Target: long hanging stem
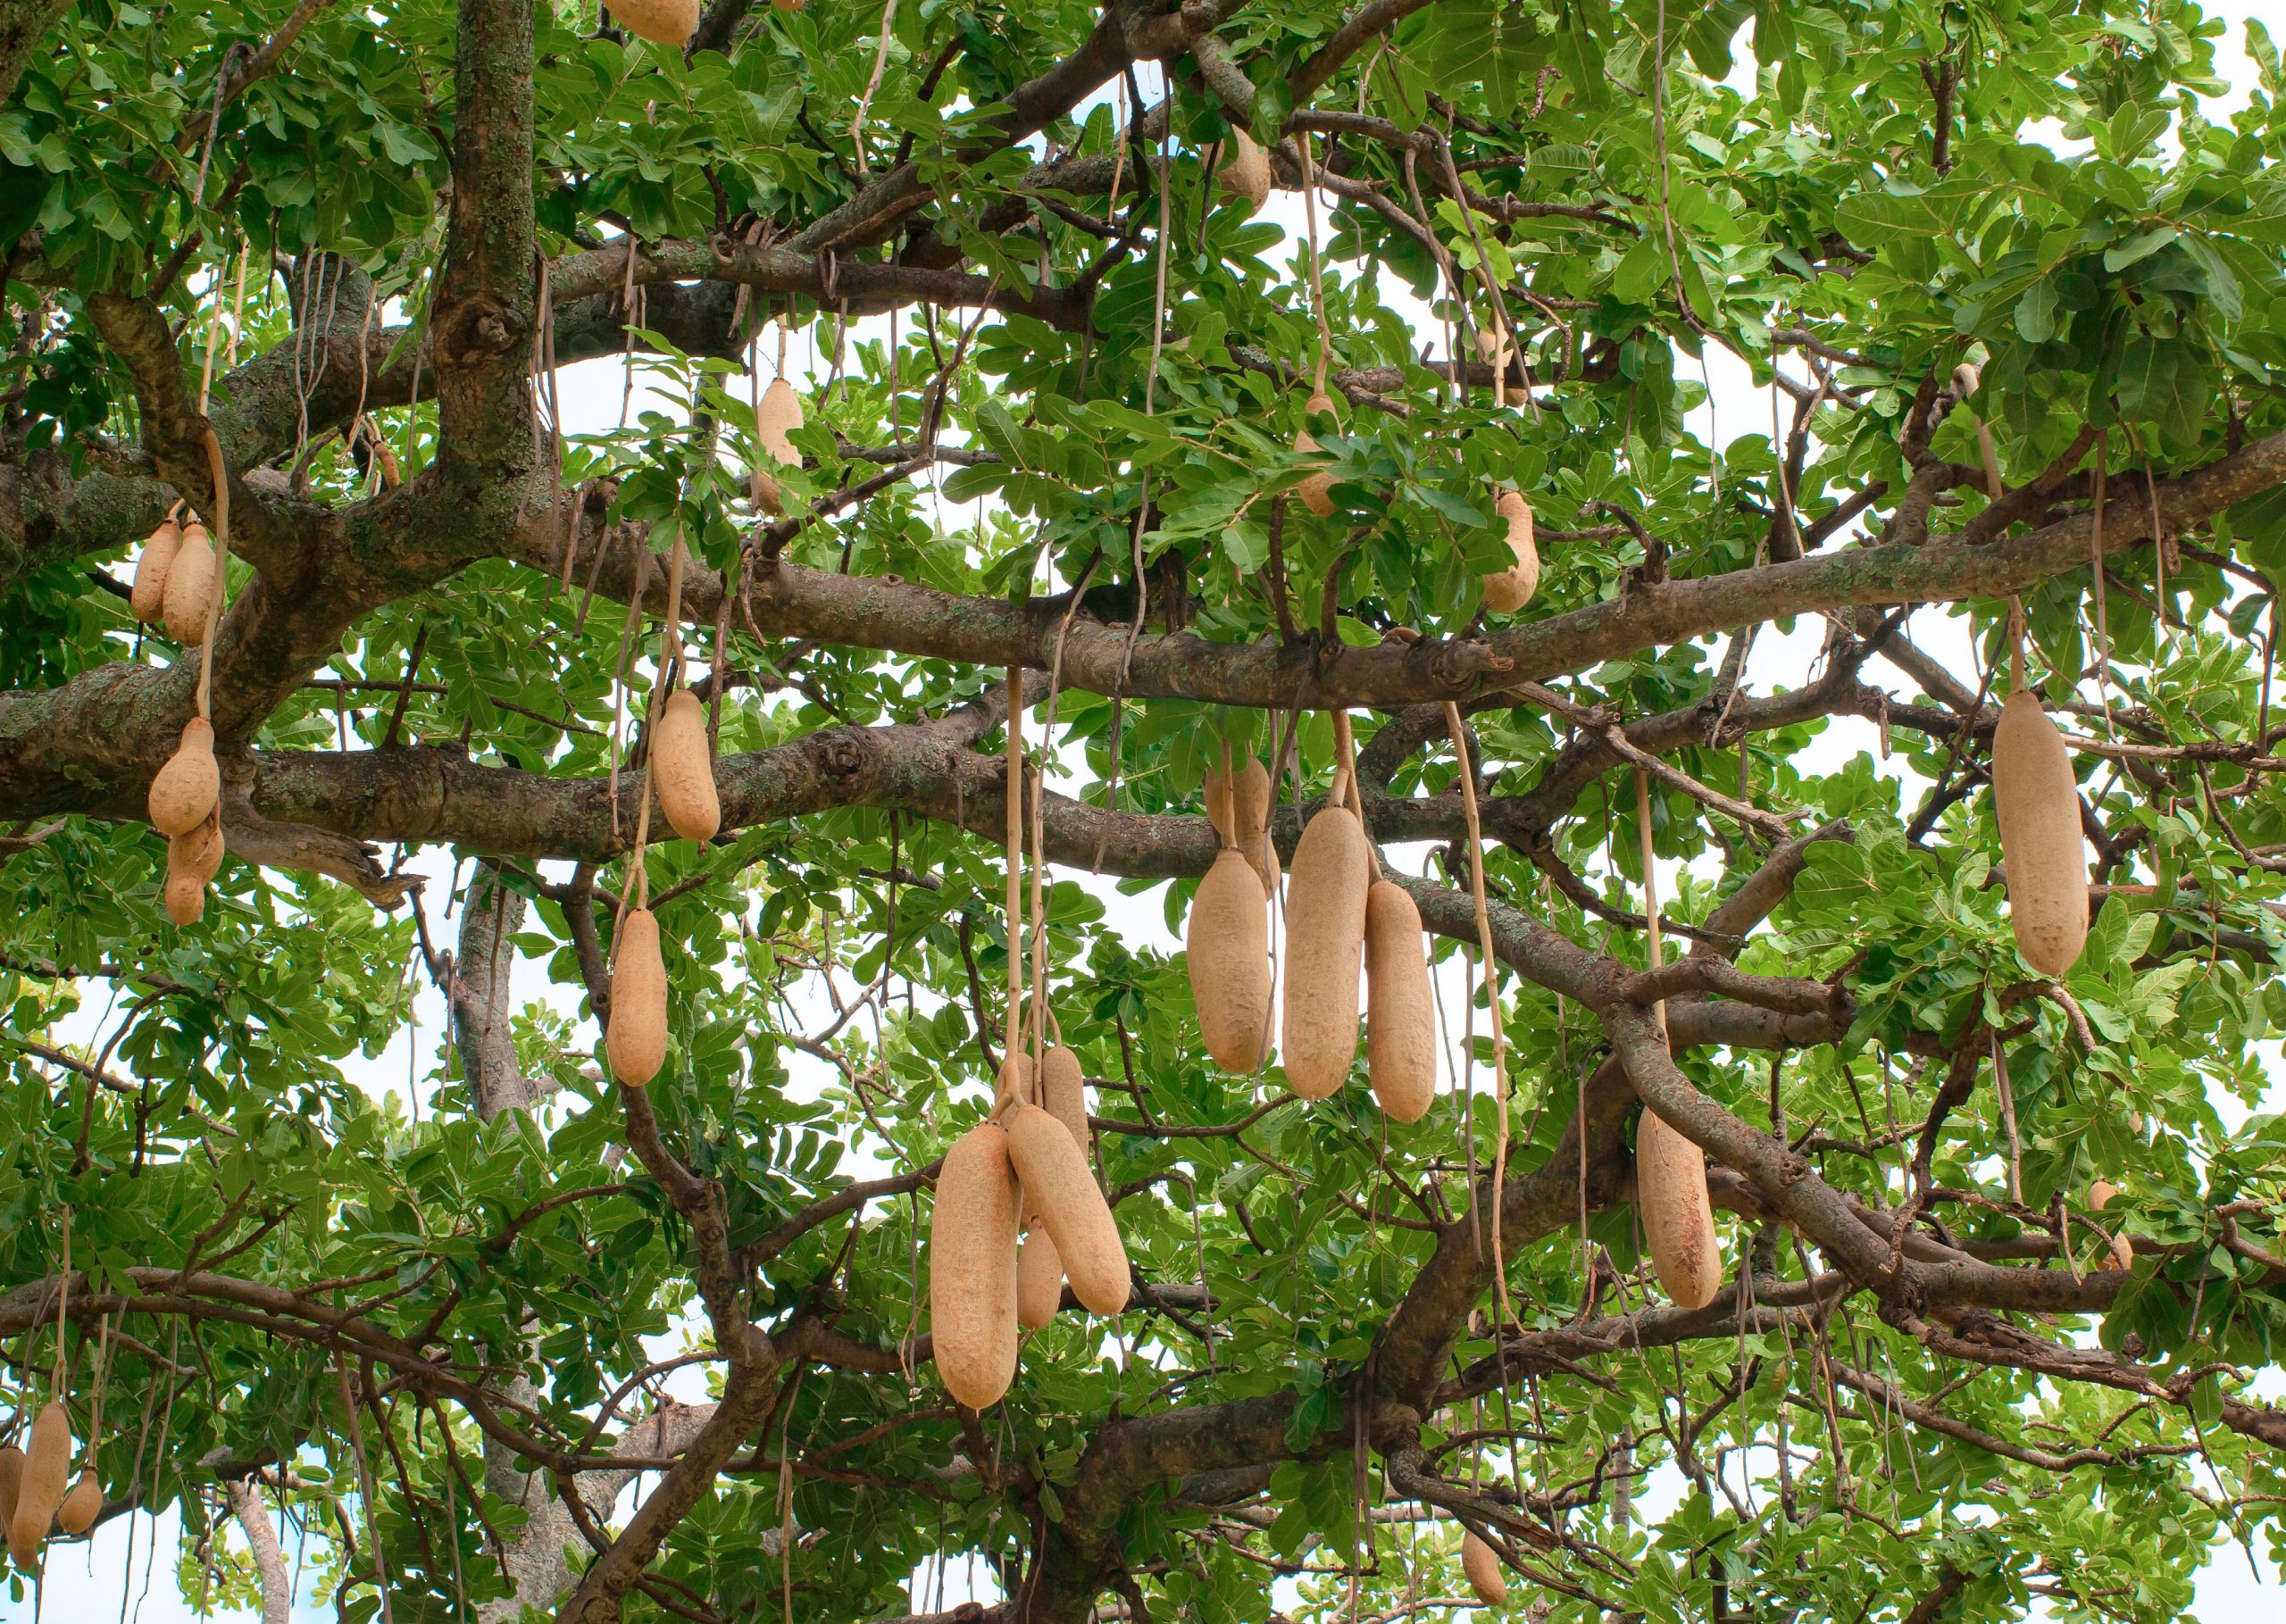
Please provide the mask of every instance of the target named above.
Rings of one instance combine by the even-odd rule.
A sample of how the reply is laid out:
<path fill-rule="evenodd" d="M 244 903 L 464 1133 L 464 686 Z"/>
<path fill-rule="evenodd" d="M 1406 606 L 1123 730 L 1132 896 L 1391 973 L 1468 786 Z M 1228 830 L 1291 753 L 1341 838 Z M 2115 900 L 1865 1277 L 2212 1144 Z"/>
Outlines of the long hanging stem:
<path fill-rule="evenodd" d="M 359 1478 L 368 1543 L 372 1551 L 375 1585 L 380 1596 L 384 1624 L 394 1624 L 393 1610 L 384 1554 L 379 1534 L 375 1478 L 367 1455 L 346 1358 L 338 1348 L 334 1354 L 334 1362 Z"/>
<path fill-rule="evenodd" d="M 202 362 L 198 408 L 199 413 L 204 417 L 208 408 L 214 367 L 216 342 L 222 308 L 221 275 L 218 270 L 212 290 L 213 299 Z M 242 290 L 244 275 L 244 260 L 240 258 L 238 281 Z M 235 348 L 236 335 L 233 329 L 231 343 Z"/>
<path fill-rule="evenodd" d="M 1505 1034 L 1483 866 L 1482 842 L 1473 763 L 1467 747 L 1466 735 L 1457 703 L 1448 700 L 1444 707 L 1447 723 L 1456 754 L 1469 845 L 1471 882 L 1492 1045 L 1496 1132 L 1491 1231 L 1494 1261 L 1496 1326 L 1505 1318 L 1507 1305 L 1502 1220 L 1505 1199 L 1505 1178 L 1510 1136 L 1508 1094 L 1505 1066 Z"/>
<path fill-rule="evenodd" d="M 110 1315 L 106 1314 L 99 1319 L 98 1345 L 95 1368 L 95 1380 L 87 1462 L 91 1469 L 95 1463 L 95 1451 L 101 1439 L 104 1403 L 108 1377 L 108 1330 Z"/>
<path fill-rule="evenodd" d="M 1313 393 L 1324 394 L 1331 348 L 1331 335 L 1320 262 L 1315 199 L 1315 184 L 1311 137 L 1307 130 L 1297 130 L 1296 137 L 1303 188 L 1307 240 L 1307 259 L 1314 312 L 1318 331 L 1318 346 Z"/>
<path fill-rule="evenodd" d="M 1648 781 L 1644 769 L 1638 764 L 1634 771 L 1643 879 L 1644 907 L 1647 923 L 1647 960 L 1649 970 L 1656 970 L 1662 963 L 1662 943 Z M 1666 1030 L 1664 1002 L 1662 998 L 1652 1005 L 1653 1019 L 1664 1037 Z"/>
<path fill-rule="evenodd" d="M 2095 662 L 2099 699 L 2103 702 L 2107 736 L 2116 738 L 2116 729 L 2109 699 L 2108 670 L 2111 655 L 2111 644 L 2108 632 L 2103 543 L 2108 455 L 2108 430 L 2103 430 L 2097 436 L 2090 539 L 2090 557 L 2096 629 Z"/>
<path fill-rule="evenodd" d="M 213 493 L 215 558 L 204 621 L 196 706 L 200 718 L 212 721 L 212 677 L 219 625 L 226 593 L 229 541 L 229 476 L 219 440 L 211 424 L 203 427 L 205 451 Z"/>
<path fill-rule="evenodd" d="M 1008 973 L 1008 987 L 1005 1021 L 1005 1054 L 1012 1062 L 1020 1051 L 1023 970 L 1022 831 L 1023 828 L 1023 673 L 1021 665 L 1010 665 L 1007 679 L 1008 698 L 1005 762 L 1006 795 L 1005 859 L 1005 900 Z"/>
<path fill-rule="evenodd" d="M 1028 773 L 1031 798 L 1029 822 L 1030 866 L 1030 895 L 1028 916 L 1031 981 L 1029 1046 L 1037 1068 L 1045 1049 L 1047 957 L 1044 830 L 1044 759 L 1030 764 Z M 1048 737 L 1044 728 L 1043 746 Z"/>
<path fill-rule="evenodd" d="M 666 609 L 658 666 L 646 714 L 646 740 L 654 740 L 667 692 L 680 662 L 681 641 L 680 624 L 682 579 L 688 551 L 684 537 L 678 532 L 670 555 Z M 622 893 L 615 932 L 629 906 L 639 909 L 647 904 L 647 868 L 646 852 L 654 791 L 654 763 L 647 759 L 630 861 L 631 870 Z"/>
<path fill-rule="evenodd" d="M 69 1298 L 71 1278 L 71 1211 L 67 1205 L 62 1212 L 62 1237 L 63 1268 L 60 1289 L 55 1345 L 52 1366 L 51 1398 L 61 1403 L 64 1395 L 65 1349 L 69 1319 Z"/>

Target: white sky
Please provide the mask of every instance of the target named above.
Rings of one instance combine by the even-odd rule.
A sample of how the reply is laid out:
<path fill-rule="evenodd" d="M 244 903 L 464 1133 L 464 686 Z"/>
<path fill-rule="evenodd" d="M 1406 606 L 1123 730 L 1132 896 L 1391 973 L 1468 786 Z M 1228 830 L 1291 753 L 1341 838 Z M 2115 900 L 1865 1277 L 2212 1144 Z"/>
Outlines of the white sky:
<path fill-rule="evenodd" d="M 117 1519 L 83 1546 L 54 1546 L 42 1617 L 61 1624 L 125 1618 L 150 1624 L 190 1624 L 194 1610 L 177 1592 L 168 1571 L 177 1551 L 178 1520 L 171 1513 L 159 1522 L 160 1562 L 143 1591 L 152 1521 L 138 1517 L 132 1572 L 126 1570 L 127 1519 Z M 2223 1544 L 2201 1576 L 2192 1617 L 2202 1624 L 2225 1624 L 2278 1613 L 2281 1576 L 2273 1568 L 2257 1580 L 2242 1552 Z M 1770 432 L 1770 396 L 1753 387 L 1745 363 L 1709 346 L 1710 404 L 1691 415 L 1689 429 L 1704 441 Z M 352 1075 L 369 1092 L 403 1095 L 415 1063 L 426 1072 L 445 1014 L 441 998 L 423 977 L 415 1001 L 416 1024 Z M 620 419 L 622 376 L 616 361 L 597 361 L 565 369 L 559 377 L 570 429 L 585 433 L 610 429 Z M 1805 617 L 1789 637 L 1767 627 L 1757 638 L 1749 663 L 1748 684 L 1757 693 L 1799 685 L 1821 645 L 1822 624 Z M 1131 946 L 1181 947 L 1166 928 L 1160 890 L 1122 896 L 1109 881 L 1061 870 L 1056 878 L 1075 879 L 1104 902 L 1112 922 Z M 2217 52 L 2221 71 L 2236 87 L 2232 98 L 2207 111 L 2215 118 L 2243 104 L 2255 71 L 2242 52 L 2242 21 L 2269 8 L 2252 0 L 2206 0 L 2207 12 L 2232 24 Z M 1926 609 L 1915 618 L 1910 633 L 1923 648 L 1956 671 L 1973 669 L 1961 622 Z M 1806 753 L 1806 766 L 1825 771 L 1878 743 L 1873 723 L 1839 718 Z M 577 990 L 551 987 L 538 963 L 519 961 L 513 986 L 521 996 L 576 1013 Z M 944 1578 L 942 1605 L 997 1597 L 989 1578 L 956 1562 Z M 451 934 L 455 922 L 444 907 L 449 854 L 435 850 L 429 854 L 430 929 Z M 1297 238 L 1303 230 L 1299 195 L 1281 191 L 1263 212 Z M 1679 1497 L 1680 1479 L 1650 1482 L 1638 1500 L 1648 1512 L 1663 1512 Z M 296 1624 L 319 1624 L 334 1614 L 309 1599 L 307 1584 L 295 1611 Z M 1440 990 L 1447 1009 L 1458 1009 L 1457 963 L 1446 966 Z M 1390 853 L 1400 865 L 1418 873 L 1425 848 L 1397 847 Z M 0 1624 L 32 1614 L 0 1594 Z M 256 1624 L 256 1612 L 216 1612 L 225 1624 Z M 702 1397 L 699 1373 L 687 1370 L 683 1397 Z M 931 1570 L 914 1600 L 935 1602 L 936 1578 Z M 810 361 L 810 346 L 798 338 L 789 361 L 798 367 Z M 793 1054 L 794 1063 L 813 1067 L 812 1082 L 822 1081 L 823 1063 Z M 1663 863 L 1662 895 L 1673 895 L 1673 865 Z M 2286 1088 L 2273 1087 L 2269 1109 L 2286 1107 Z M 860 324 L 859 337 L 880 336 L 886 323 Z M 2243 1114 L 2226 1100 L 2218 1105 L 2233 1123 Z M 290 1530 L 283 1537 L 290 1562 L 296 1544 Z M 1752 73 L 1751 56 L 1741 56 L 1741 74 Z M 1401 291 L 1389 300 L 1400 308 L 1409 303 Z M 1423 312 L 1422 331 L 1435 328 Z M 1147 73 L 1145 95 L 1156 90 Z"/>

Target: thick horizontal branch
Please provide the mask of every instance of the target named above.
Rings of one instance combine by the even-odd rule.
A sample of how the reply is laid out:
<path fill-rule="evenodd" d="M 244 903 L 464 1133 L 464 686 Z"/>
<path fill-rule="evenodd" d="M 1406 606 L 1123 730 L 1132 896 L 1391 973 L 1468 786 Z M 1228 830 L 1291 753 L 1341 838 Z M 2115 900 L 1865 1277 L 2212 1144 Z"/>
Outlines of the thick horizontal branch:
<path fill-rule="evenodd" d="M 1414 704 L 1496 696 L 1518 680 L 1543 680 L 1654 647 L 1670 645 L 1790 615 L 1857 607 L 1940 602 L 2017 592 L 2088 562 L 2092 519 L 2082 513 L 1998 543 L 1861 546 L 1701 578 L 1631 584 L 1617 598 L 1467 640 L 1424 638 L 1360 648 L 1221 644 L 1185 632 L 1130 638 L 1127 624 L 1080 612 L 1064 630 L 1064 598 L 1015 603 L 946 592 L 904 579 L 847 576 L 780 561 L 757 575 L 750 589 L 755 624 L 764 634 L 992 666 L 1053 667 L 1062 637 L 1062 681 L 1098 694 L 1181 697 L 1228 705 L 1397 708 Z M 2162 525 L 2174 533 L 2286 480 L 2286 432 L 2157 487 Z M 632 589 L 642 537 L 626 527 L 603 533 L 599 587 L 622 601 Z M 2107 551 L 2126 548 L 2150 537 L 2152 504 L 2140 491 L 2107 504 L 2102 534 Z M 723 588 L 713 571 L 687 573 L 684 603 L 694 620 L 711 621 Z M 546 569 L 555 562 L 553 537 L 531 525 L 513 544 L 522 561 Z M 653 587 L 654 608 L 663 609 L 663 585 Z"/>
<path fill-rule="evenodd" d="M 853 317 L 925 301 L 945 307 L 982 307 L 1027 316 L 1066 331 L 1083 329 L 1093 300 L 1089 287 L 1039 287 L 1025 280 L 1005 286 L 1000 280 L 953 270 L 799 253 L 787 246 L 751 245 L 725 234 L 703 244 L 672 240 L 634 247 L 634 265 L 629 266 L 630 246 L 623 244 L 568 255 L 551 265 L 550 285 L 558 299 L 573 300 L 607 293 L 622 286 L 707 280 L 745 286 L 763 293 L 801 296 L 836 305 L 846 299 Z"/>

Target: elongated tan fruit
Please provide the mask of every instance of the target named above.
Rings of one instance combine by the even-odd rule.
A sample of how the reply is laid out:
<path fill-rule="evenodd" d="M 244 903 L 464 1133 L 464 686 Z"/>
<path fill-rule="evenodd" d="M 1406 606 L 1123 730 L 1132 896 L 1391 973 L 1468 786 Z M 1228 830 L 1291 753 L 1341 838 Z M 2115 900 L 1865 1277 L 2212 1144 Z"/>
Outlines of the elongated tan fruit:
<path fill-rule="evenodd" d="M 757 508 L 773 516 L 781 515 L 783 512 L 781 488 L 776 478 L 765 469 L 756 467 L 749 471 L 749 498 Z"/>
<path fill-rule="evenodd" d="M 179 927 L 186 928 L 197 922 L 203 916 L 207 882 L 191 871 L 171 869 L 163 889 L 163 904 L 171 920 Z"/>
<path fill-rule="evenodd" d="M 1231 1072 L 1249 1073 L 1259 1064 L 1268 1040 L 1272 992 L 1265 903 L 1259 879 L 1243 854 L 1232 846 L 1221 851 L 1195 894 L 1187 924 L 1186 955 L 1188 972 L 1206 1047 L 1216 1064 Z"/>
<path fill-rule="evenodd" d="M 2098 1178 L 2090 1184 L 2089 1190 L 2089 1207 L 2091 1212 L 2099 1212 L 2105 1210 L 2118 1193 L 2118 1187 L 2107 1179 Z"/>
<path fill-rule="evenodd" d="M 799 468 L 802 456 L 788 437 L 790 430 L 803 426 L 805 413 L 799 396 L 783 378 L 774 380 L 757 405 L 755 437 L 760 447 L 780 465 Z M 749 473 L 750 496 L 755 504 L 772 515 L 783 514 L 782 488 L 772 471 L 757 465 Z"/>
<path fill-rule="evenodd" d="M 219 799 L 219 771 L 213 754 L 213 734 L 210 722 L 196 716 L 184 726 L 177 751 L 154 778 L 147 795 L 147 812 L 153 825 L 170 837 L 190 834 L 212 816 Z"/>
<path fill-rule="evenodd" d="M 616 1079 L 629 1087 L 647 1086 L 663 1066 L 666 1047 L 667 985 L 655 917 L 648 909 L 630 909 L 622 925 L 612 978 L 606 1051 Z"/>
<path fill-rule="evenodd" d="M 1025 1234 L 1019 1254 L 1017 1295 L 1019 1322 L 1023 1328 L 1036 1331 L 1051 1323 L 1060 1305 L 1065 1274 L 1052 1237 L 1043 1224 L 1035 1222 Z"/>
<path fill-rule="evenodd" d="M 1331 494 L 1332 482 L 1330 474 L 1318 472 L 1307 477 L 1297 487 L 1301 499 L 1312 512 L 1322 517 L 1329 515 L 1334 511 L 1335 504 Z M 1305 409 L 1306 417 L 1332 413 L 1333 408 L 1331 398 L 1320 392 L 1309 396 Z M 1319 451 L 1320 445 L 1305 427 L 1297 433 L 1295 449 L 1305 454 Z"/>
<path fill-rule="evenodd" d="M 1033 1204 L 1054 1243 L 1064 1271 L 1080 1303 L 1097 1314 L 1115 1314 L 1127 1305 L 1130 1284 L 1129 1262 L 1117 1226 L 1080 1145 L 1064 1123 L 1037 1105 L 1019 1106 L 1005 1120 L 1010 1155 L 1028 1202 Z"/>
<path fill-rule="evenodd" d="M 1678 1306 L 1696 1310 L 1714 1300 L 1722 1285 L 1722 1263 L 1713 1220 L 1702 1150 L 1647 1107 L 1639 1122 L 1637 1147 L 1637 1195 L 1642 1227 L 1656 1274 L 1664 1289 Z"/>
<path fill-rule="evenodd" d="M 1269 832 L 1274 787 L 1267 770 L 1258 759 L 1249 754 L 1239 766 L 1232 791 L 1234 840 L 1259 876 L 1266 899 L 1275 895 L 1279 878 L 1279 857 Z"/>
<path fill-rule="evenodd" d="M 2086 942 L 2089 910 L 2087 861 L 2074 774 L 2065 738 L 2042 710 L 2036 693 L 2021 688 L 2007 697 L 1993 737 L 1991 778 L 2006 868 L 2011 925 L 2021 954 L 2034 969 L 2049 977 L 2062 977 L 2073 966 Z"/>
<path fill-rule="evenodd" d="M 1266 201 L 1272 184 L 1272 172 L 1267 155 L 1245 129 L 1233 128 L 1231 149 L 1223 160 L 1216 179 L 1222 196 L 1230 201 L 1244 200 L 1251 210 L 1259 210 Z"/>
<path fill-rule="evenodd" d="M 789 433 L 803 427 L 806 417 L 800 396 L 783 377 L 774 379 L 758 404 L 756 414 L 756 437 L 764 448 L 780 463 L 798 466 L 802 460 L 799 451 L 790 443 Z"/>
<path fill-rule="evenodd" d="M 1329 805 L 1312 817 L 1294 854 L 1286 916 L 1285 984 L 1280 1043 L 1289 1087 L 1305 1100 L 1325 1099 L 1343 1087 L 1356 1053 L 1360 973 L 1370 874 L 1368 844 L 1356 817 L 1347 806 Z"/>
<path fill-rule="evenodd" d="M 74 1536 L 84 1534 L 93 1526 L 104 1509 L 104 1498 L 94 1469 L 91 1465 L 83 1469 L 77 1480 L 63 1502 L 57 1514 L 57 1522 L 64 1533 Z"/>
<path fill-rule="evenodd" d="M 23 1449 L 13 1444 L 0 1447 L 0 1537 L 4 1537 L 12 1524 L 20 1495 L 26 1459 Z"/>
<path fill-rule="evenodd" d="M 1040 1102 L 1052 1115 L 1064 1123 L 1084 1153 L 1091 1139 L 1083 1069 L 1074 1051 L 1059 1045 L 1047 1049 L 1039 1068 Z"/>
<path fill-rule="evenodd" d="M 613 18 L 630 33 L 645 39 L 673 47 L 684 46 L 695 30 L 699 18 L 699 0 L 608 0 L 608 7 Z"/>
<path fill-rule="evenodd" d="M 1464 1570 L 1472 1589 L 1481 1603 L 1488 1606 L 1497 1606 L 1505 1602 L 1508 1591 L 1506 1577 L 1498 1555 L 1492 1547 L 1472 1530 L 1464 1534 L 1462 1554 Z"/>
<path fill-rule="evenodd" d="M 1370 1084 L 1383 1112 L 1397 1121 L 1413 1123 L 1425 1114 L 1434 1099 L 1436 1025 L 1421 918 L 1412 897 L 1396 883 L 1384 879 L 1372 884 L 1367 893 L 1364 954 L 1367 982 L 1367 1047 Z"/>
<path fill-rule="evenodd" d="M 1536 548 L 1533 516 L 1529 504 L 1514 491 L 1503 489 L 1496 500 L 1496 512 L 1506 522 L 1508 545 L 1515 562 L 1510 567 L 1484 578 L 1484 600 L 1487 607 L 1496 612 L 1508 613 L 1522 609 L 1535 594 L 1541 569 Z"/>
<path fill-rule="evenodd" d="M 1026 1191 L 1023 1203 L 1027 1231 L 1019 1262 L 1019 1320 L 1027 1329 L 1039 1329 L 1057 1312 L 1065 1276 L 1061 1258 L 1039 1212 L 1037 1201 Z M 1074 1051 L 1060 1045 L 1047 1049 L 1039 1065 L 1037 1094 L 1041 1106 L 1065 1127 L 1085 1156 L 1091 1139 L 1083 1069 Z"/>
<path fill-rule="evenodd" d="M 209 600 L 214 586 L 215 557 L 206 528 L 195 521 L 183 528 L 178 547 L 166 573 L 162 614 L 168 635 L 185 649 L 200 646 L 204 643 Z"/>
<path fill-rule="evenodd" d="M 179 927 L 190 926 L 202 917 L 206 888 L 223 859 L 225 846 L 218 820 L 211 816 L 188 834 L 170 837 L 168 869 L 163 900 L 171 920 Z"/>
<path fill-rule="evenodd" d="M 1203 787 L 1204 812 L 1220 839 L 1224 845 L 1239 844 L 1242 837 L 1234 821 L 1233 787 L 1219 767 L 1210 767 L 1206 773 Z"/>
<path fill-rule="evenodd" d="M 690 689 L 680 689 L 667 698 L 652 745 L 653 773 L 662 808 L 670 824 L 680 837 L 703 844 L 713 838 L 721 825 L 719 801 L 706 740 L 704 707 Z"/>
<path fill-rule="evenodd" d="M 1268 771 L 1259 759 L 1249 754 L 1239 762 L 1231 787 L 1232 826 L 1229 837 L 1240 845 L 1266 830 L 1270 813 L 1272 787 Z"/>
<path fill-rule="evenodd" d="M 213 879 L 227 851 L 218 820 L 211 816 L 188 834 L 170 837 L 169 850 L 170 870 L 195 873 L 202 884 Z"/>
<path fill-rule="evenodd" d="M 28 1442 L 18 1502 L 8 1529 L 11 1551 L 20 1566 L 30 1567 L 67 1490 L 71 1445 L 67 1411 L 61 1402 L 51 1399 L 36 1416 Z"/>
<path fill-rule="evenodd" d="M 130 589 L 130 606 L 136 620 L 146 624 L 158 623 L 163 617 L 167 575 L 181 544 L 182 529 L 173 518 L 165 519 L 147 537 L 139 554 Z"/>
<path fill-rule="evenodd" d="M 1008 1134 L 989 1120 L 965 1133 L 947 1152 L 938 1177 L 930 1238 L 930 1289 L 933 1355 L 946 1389 L 959 1403 L 972 1410 L 986 1409 L 1004 1396 L 1013 1378 L 1017 1359 L 1018 1184 L 1010 1159 Z"/>

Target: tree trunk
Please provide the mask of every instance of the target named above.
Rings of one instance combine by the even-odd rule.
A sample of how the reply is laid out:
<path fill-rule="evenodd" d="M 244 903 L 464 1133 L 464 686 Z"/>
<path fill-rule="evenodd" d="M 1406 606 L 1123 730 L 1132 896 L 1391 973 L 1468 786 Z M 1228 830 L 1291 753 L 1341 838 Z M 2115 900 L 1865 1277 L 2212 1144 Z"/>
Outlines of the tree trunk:
<path fill-rule="evenodd" d="M 250 1479 L 229 1479 L 222 1484 L 232 1512 L 248 1539 L 262 1592 L 262 1624 L 289 1624 L 293 1596 L 291 1578 L 271 1518 L 257 1489 Z"/>
<path fill-rule="evenodd" d="M 487 1448 L 486 1485 L 489 1491 L 521 1504 L 530 1520 L 505 1555 L 508 1576 L 515 1589 L 512 1595 L 478 1607 L 478 1624 L 512 1624 L 526 1607 L 551 1616 L 572 1581 L 567 1550 L 581 1545 L 580 1531 L 544 1472 L 523 1473 L 513 1469 L 512 1453 L 491 1445 Z M 666 1406 L 628 1428 L 614 1453 L 655 1458 L 682 1450 L 715 1413 L 716 1404 L 682 1405 L 669 1401 Z M 582 1501 L 598 1522 L 607 1521 L 618 1495 L 636 1474 L 631 1469 L 581 1472 L 577 1486 Z M 510 1390 L 512 1398 L 528 1403 L 537 1396 L 521 1378 Z"/>
<path fill-rule="evenodd" d="M 456 1047 L 480 1119 L 488 1121 L 505 1111 L 529 1107 L 538 1094 L 521 1071 L 513 1037 L 512 974 L 514 954 L 512 938 L 523 923 L 526 905 L 523 896 L 505 885 L 496 866 L 481 861 L 475 867 L 462 908 L 458 951 L 452 966 L 452 1007 Z"/>
<path fill-rule="evenodd" d="M 50 28 L 68 6 L 70 0 L 0 0 L 0 106 L 4 106 L 13 93 L 23 69 Z"/>

